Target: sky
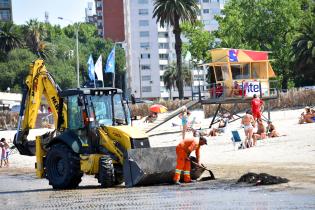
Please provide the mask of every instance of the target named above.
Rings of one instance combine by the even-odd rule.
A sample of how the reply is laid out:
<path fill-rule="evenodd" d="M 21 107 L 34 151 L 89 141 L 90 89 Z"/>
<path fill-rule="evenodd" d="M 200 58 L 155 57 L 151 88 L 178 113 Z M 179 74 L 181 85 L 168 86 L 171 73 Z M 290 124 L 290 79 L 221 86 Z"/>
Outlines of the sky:
<path fill-rule="evenodd" d="M 44 22 L 45 18 L 45 11 L 49 12 L 49 22 L 54 25 L 58 25 L 65 26 L 72 23 L 69 21 L 76 22 L 84 22 L 85 14 L 85 10 L 88 2 L 94 2 L 94 0 L 12 0 L 13 20 L 15 24 L 24 24 L 31 19 L 37 18 L 39 22 L 40 21 Z M 57 19 L 63 16 L 64 20 Z"/>

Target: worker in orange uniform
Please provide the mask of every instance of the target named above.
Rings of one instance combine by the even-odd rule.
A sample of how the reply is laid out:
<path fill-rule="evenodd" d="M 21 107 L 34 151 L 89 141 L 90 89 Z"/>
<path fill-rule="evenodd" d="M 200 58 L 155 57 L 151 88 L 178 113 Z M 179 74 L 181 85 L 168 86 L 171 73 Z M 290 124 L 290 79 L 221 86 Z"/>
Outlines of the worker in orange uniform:
<path fill-rule="evenodd" d="M 198 164 L 199 164 L 200 160 L 200 146 L 207 144 L 207 141 L 205 137 L 199 136 L 199 141 L 194 138 L 188 138 L 184 139 L 180 142 L 176 148 L 177 160 L 177 164 L 175 174 L 173 179 L 175 184 L 180 184 L 180 182 L 179 182 L 182 170 L 184 170 L 184 182 L 187 183 L 191 182 L 190 172 L 191 166 L 189 157 L 191 152 L 195 151 Z"/>

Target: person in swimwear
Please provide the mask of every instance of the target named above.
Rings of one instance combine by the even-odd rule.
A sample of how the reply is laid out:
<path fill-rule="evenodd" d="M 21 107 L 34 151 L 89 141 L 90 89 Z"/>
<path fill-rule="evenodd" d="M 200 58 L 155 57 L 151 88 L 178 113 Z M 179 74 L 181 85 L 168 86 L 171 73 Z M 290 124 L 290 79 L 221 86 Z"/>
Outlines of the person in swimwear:
<path fill-rule="evenodd" d="M 185 139 L 185 134 L 187 130 L 188 126 L 187 123 L 188 125 L 188 118 L 190 114 L 190 112 L 188 111 L 186 106 L 183 106 L 182 111 L 179 115 L 180 120 L 181 118 L 182 126 L 182 139 Z"/>
<path fill-rule="evenodd" d="M 253 134 L 253 143 L 254 147 L 256 145 L 256 141 L 259 139 L 265 139 L 267 137 L 266 133 L 266 129 L 263 123 L 262 119 L 258 119 L 257 122 L 257 132 Z"/>
<path fill-rule="evenodd" d="M 254 146 L 252 144 L 253 128 L 254 119 L 252 115 L 251 116 L 250 111 L 247 111 L 243 118 L 242 119 L 241 123 L 244 127 L 245 136 L 246 136 L 245 142 L 245 146 L 248 147 Z"/>

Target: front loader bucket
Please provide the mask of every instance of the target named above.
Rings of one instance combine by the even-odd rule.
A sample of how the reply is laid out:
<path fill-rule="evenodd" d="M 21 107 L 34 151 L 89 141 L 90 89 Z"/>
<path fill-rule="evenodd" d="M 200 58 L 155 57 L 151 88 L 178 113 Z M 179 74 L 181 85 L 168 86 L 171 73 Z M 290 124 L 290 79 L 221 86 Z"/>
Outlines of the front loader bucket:
<path fill-rule="evenodd" d="M 172 183 L 175 171 L 176 165 L 176 147 L 159 147 L 155 148 L 145 148 L 131 149 L 126 152 L 124 156 L 124 161 L 123 168 L 125 183 L 127 187 L 147 185 L 151 185 L 165 183 Z M 195 179 L 199 178 L 202 174 L 204 170 L 196 169 L 192 163 L 191 176 L 194 180 Z"/>
<path fill-rule="evenodd" d="M 124 156 L 123 172 L 124 172 L 125 185 L 128 187 L 144 185 L 150 185 L 162 183 L 168 183 L 172 182 L 172 178 L 174 174 L 176 165 L 176 153 L 175 151 L 176 147 L 159 147 L 155 148 L 145 148 L 131 149 L 126 152 Z"/>

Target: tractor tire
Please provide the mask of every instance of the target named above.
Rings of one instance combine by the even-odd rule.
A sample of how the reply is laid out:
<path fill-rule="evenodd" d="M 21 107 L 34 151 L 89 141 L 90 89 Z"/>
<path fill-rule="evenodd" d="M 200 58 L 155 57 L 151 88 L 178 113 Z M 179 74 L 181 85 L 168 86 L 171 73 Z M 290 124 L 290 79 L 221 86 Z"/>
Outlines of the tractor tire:
<path fill-rule="evenodd" d="M 101 187 L 106 188 L 107 188 L 111 187 L 115 185 L 115 175 L 114 166 L 112 160 L 110 156 L 104 155 L 106 156 L 101 157 L 99 161 L 99 168 L 98 181 L 101 185 Z"/>
<path fill-rule="evenodd" d="M 123 171 L 123 170 L 121 165 L 116 165 L 118 164 L 114 165 L 115 181 L 115 185 L 120 185 L 124 182 Z"/>
<path fill-rule="evenodd" d="M 46 169 L 47 179 L 49 180 L 49 184 L 55 189 L 72 189 L 77 187 L 81 181 L 81 178 L 83 174 L 80 170 L 80 159 L 79 155 L 74 152 L 67 146 L 63 144 L 54 144 L 48 152 L 46 160 Z"/>

